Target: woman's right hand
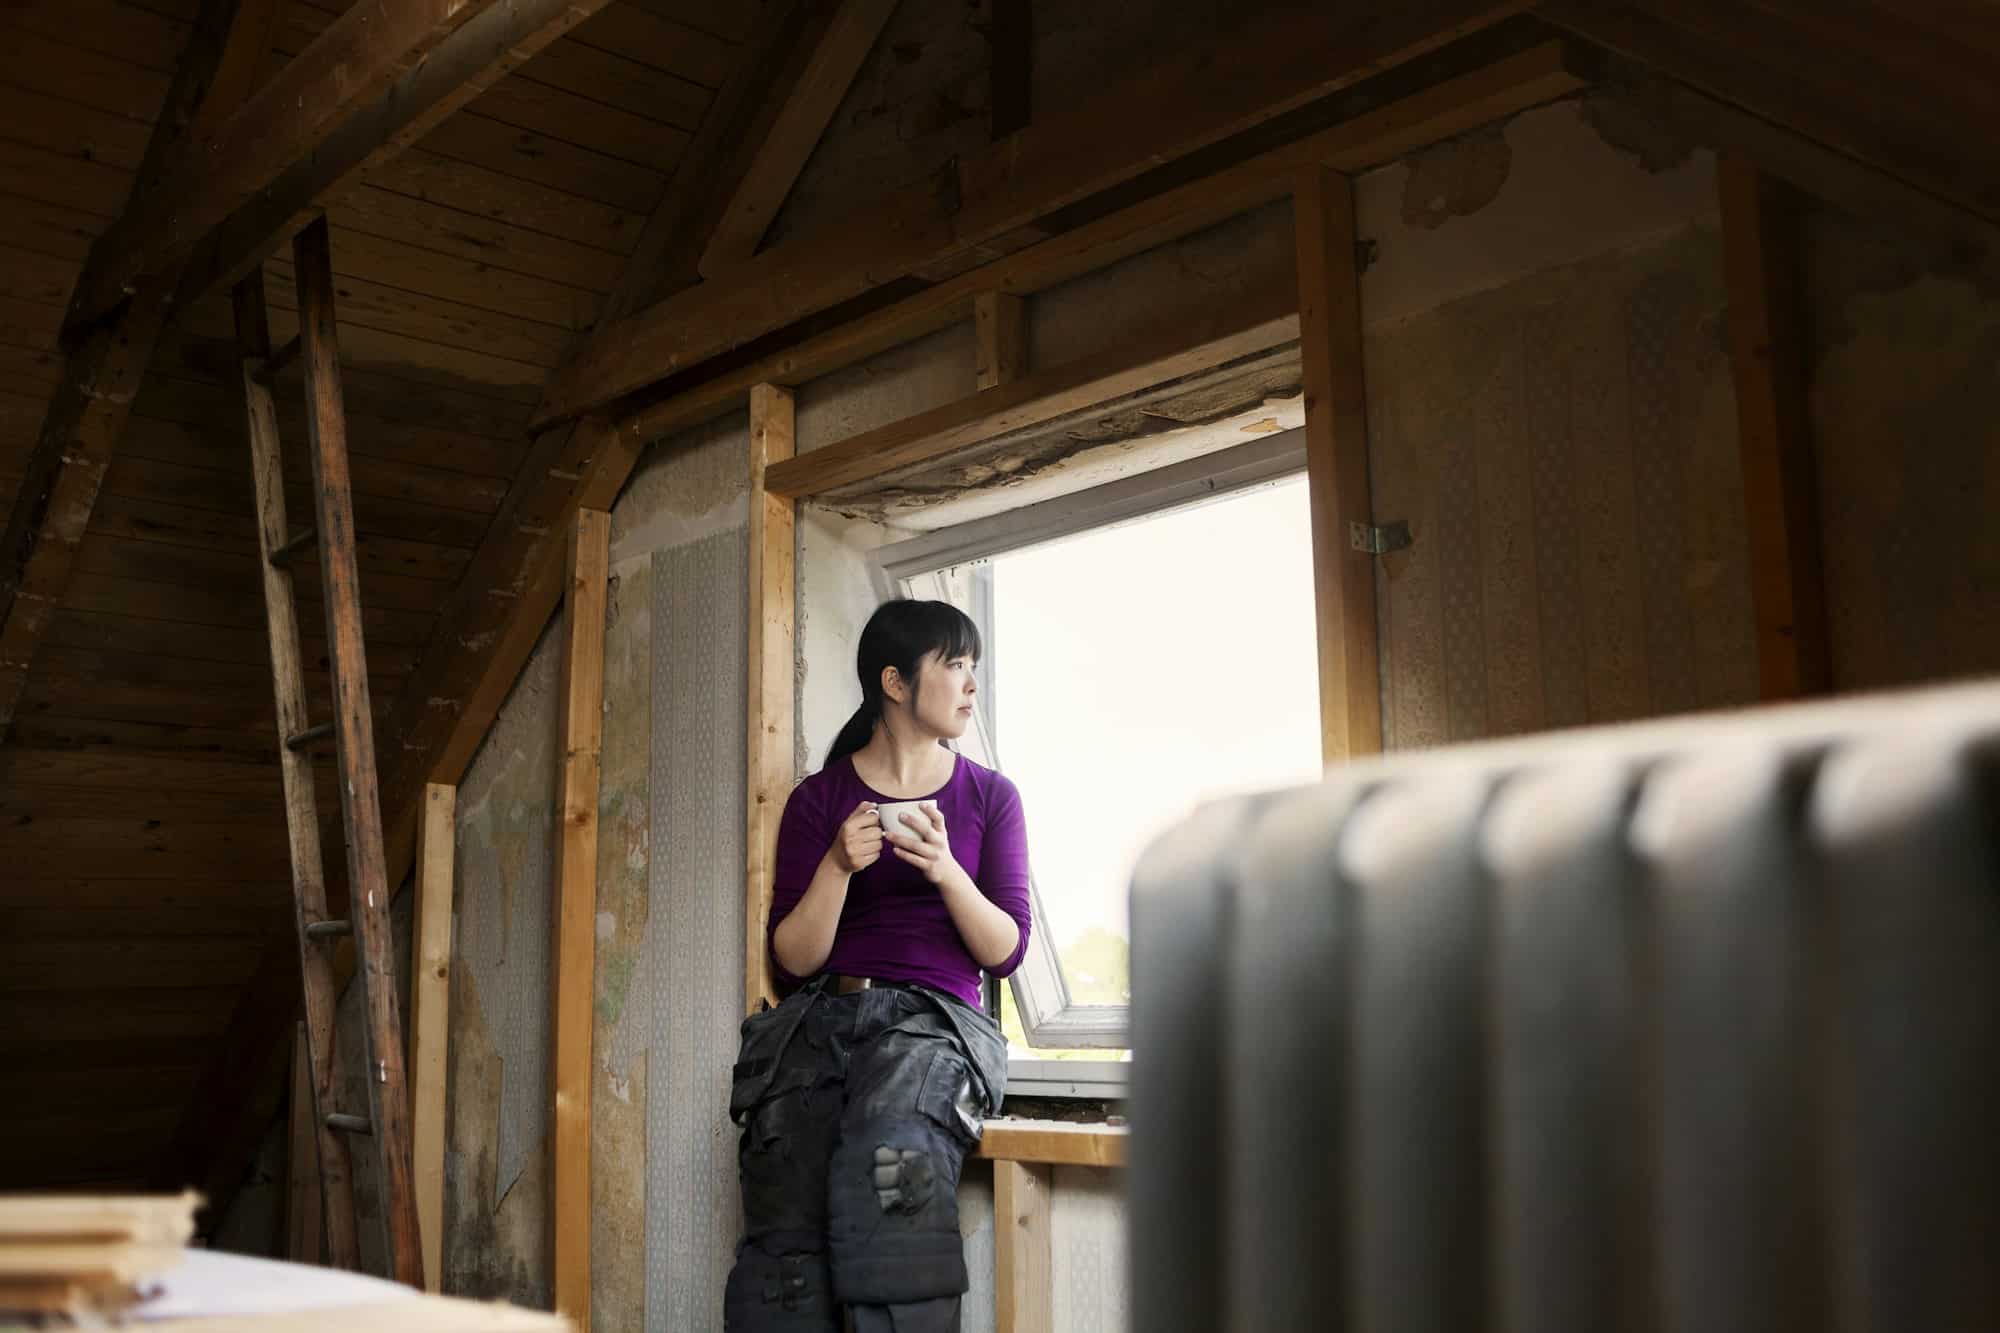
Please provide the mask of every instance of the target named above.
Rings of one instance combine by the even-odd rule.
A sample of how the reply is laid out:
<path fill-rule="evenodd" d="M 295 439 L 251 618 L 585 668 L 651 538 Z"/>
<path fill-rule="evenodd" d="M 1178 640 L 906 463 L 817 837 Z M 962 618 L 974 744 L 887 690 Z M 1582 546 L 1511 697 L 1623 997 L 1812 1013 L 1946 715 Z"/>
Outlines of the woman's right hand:
<path fill-rule="evenodd" d="M 875 863 L 882 856 L 883 834 L 875 803 L 863 801 L 842 824 L 827 857 L 843 874 L 851 875 Z"/>

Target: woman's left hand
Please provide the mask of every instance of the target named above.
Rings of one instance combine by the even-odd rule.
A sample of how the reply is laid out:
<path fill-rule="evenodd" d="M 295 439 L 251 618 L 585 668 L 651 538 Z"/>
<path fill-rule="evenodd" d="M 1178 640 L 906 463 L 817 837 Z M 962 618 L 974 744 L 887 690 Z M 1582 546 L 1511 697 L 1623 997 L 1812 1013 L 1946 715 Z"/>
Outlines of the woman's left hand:
<path fill-rule="evenodd" d="M 919 835 L 908 832 L 910 825 L 906 822 L 898 831 L 885 833 L 885 840 L 891 845 L 897 856 L 918 868 L 929 883 L 939 886 L 964 873 L 951 853 L 943 815 L 934 803 L 927 803 L 918 808 L 928 817 L 929 827 Z"/>

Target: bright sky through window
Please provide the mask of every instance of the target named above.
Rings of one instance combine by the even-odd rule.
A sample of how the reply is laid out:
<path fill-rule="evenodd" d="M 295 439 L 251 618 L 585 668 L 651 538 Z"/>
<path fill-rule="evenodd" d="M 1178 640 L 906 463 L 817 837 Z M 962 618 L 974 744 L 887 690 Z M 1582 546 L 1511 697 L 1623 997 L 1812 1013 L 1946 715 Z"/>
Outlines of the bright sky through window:
<path fill-rule="evenodd" d="M 1147 844 L 1200 802 L 1225 794 L 1313 782 L 1321 773 L 1307 494 L 1303 478 L 999 558 L 993 562 L 998 747 L 1001 764 L 1023 791 L 1036 882 L 1074 999 L 1085 1002 L 1123 1002 L 1128 983 L 1122 972 L 1130 873 Z"/>

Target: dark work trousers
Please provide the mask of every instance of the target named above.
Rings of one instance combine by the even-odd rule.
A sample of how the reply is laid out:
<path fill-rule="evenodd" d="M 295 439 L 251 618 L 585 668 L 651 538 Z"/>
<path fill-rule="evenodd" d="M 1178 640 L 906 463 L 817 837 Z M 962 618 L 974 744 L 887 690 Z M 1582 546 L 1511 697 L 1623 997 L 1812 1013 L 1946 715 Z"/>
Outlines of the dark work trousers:
<path fill-rule="evenodd" d="M 823 978 L 744 1022 L 729 1109 L 741 1129 L 739 1160 L 745 1230 L 725 1292 L 727 1333 L 839 1333 L 844 1306 L 857 1333 L 955 1333 L 966 1276 L 956 1196 L 963 1160 L 1004 1090 L 1007 1046 L 991 1018 L 951 997 L 915 984 L 886 984 L 840 996 Z"/>

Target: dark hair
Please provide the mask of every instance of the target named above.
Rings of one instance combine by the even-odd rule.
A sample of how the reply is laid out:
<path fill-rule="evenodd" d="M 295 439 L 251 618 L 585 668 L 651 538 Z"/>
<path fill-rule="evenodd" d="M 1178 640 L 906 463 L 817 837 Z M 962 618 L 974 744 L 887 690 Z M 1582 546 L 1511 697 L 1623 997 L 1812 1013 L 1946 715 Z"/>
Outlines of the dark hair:
<path fill-rule="evenodd" d="M 915 685 L 923 658 L 935 651 L 945 661 L 966 655 L 978 660 L 983 650 L 977 625 L 963 612 L 948 602 L 934 600 L 898 599 L 879 605 L 862 631 L 858 645 L 856 667 L 862 692 L 862 704 L 834 739 L 825 762 L 827 767 L 867 745 L 883 712 L 882 672 L 893 665 L 905 681 Z"/>

